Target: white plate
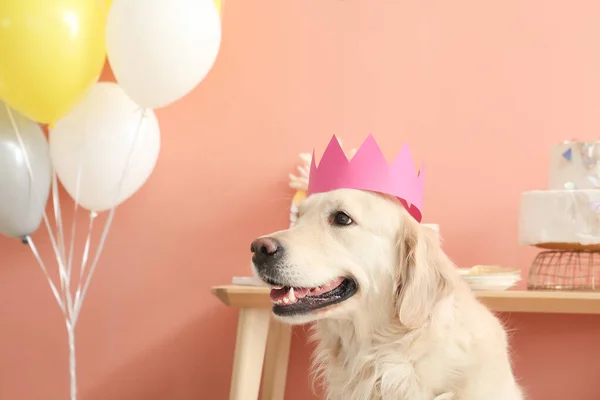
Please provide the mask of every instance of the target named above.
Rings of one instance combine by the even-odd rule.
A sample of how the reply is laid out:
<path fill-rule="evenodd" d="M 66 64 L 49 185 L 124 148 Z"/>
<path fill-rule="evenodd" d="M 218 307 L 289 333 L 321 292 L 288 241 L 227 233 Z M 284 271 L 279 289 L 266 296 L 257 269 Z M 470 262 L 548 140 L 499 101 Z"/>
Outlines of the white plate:
<path fill-rule="evenodd" d="M 493 277 L 520 276 L 521 270 L 512 268 L 507 268 L 496 266 L 477 265 L 470 268 L 458 268 L 459 273 L 464 277 L 466 276 L 471 277 L 480 277 L 478 276 Z"/>
<path fill-rule="evenodd" d="M 503 291 L 508 289 L 514 286 L 517 282 L 512 283 L 504 285 L 498 285 L 476 284 L 469 284 L 469 287 L 474 291 Z"/>
<path fill-rule="evenodd" d="M 498 277 L 490 276 L 475 276 L 477 277 L 469 276 L 462 276 L 462 279 L 472 282 L 499 282 L 497 283 L 504 282 L 512 281 L 516 280 L 521 279 L 521 275 L 513 275 L 509 276 Z"/>
<path fill-rule="evenodd" d="M 471 288 L 472 290 L 481 291 L 497 291 L 506 290 L 513 286 L 521 280 L 521 270 L 505 268 L 497 266 L 490 266 L 478 265 L 471 268 L 465 268 L 459 269 L 459 273 Z"/>
<path fill-rule="evenodd" d="M 521 280 L 512 280 L 514 281 L 496 282 L 465 282 L 471 287 L 484 287 L 497 288 L 497 287 L 501 288 L 505 287 L 505 288 L 514 286 L 516 284 Z"/>
<path fill-rule="evenodd" d="M 232 280 L 232 285 L 253 286 L 267 286 L 266 284 L 257 278 L 253 277 L 233 277 Z"/>

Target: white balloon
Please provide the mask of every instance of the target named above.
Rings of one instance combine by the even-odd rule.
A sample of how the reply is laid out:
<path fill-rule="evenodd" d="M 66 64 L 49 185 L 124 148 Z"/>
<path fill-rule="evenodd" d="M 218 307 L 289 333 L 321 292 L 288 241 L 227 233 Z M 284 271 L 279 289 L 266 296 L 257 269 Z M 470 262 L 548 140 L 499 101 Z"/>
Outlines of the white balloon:
<path fill-rule="evenodd" d="M 107 54 L 111 67 L 118 82 L 132 99 L 141 106 L 154 109 L 163 107 L 183 97 L 195 88 L 205 77 L 213 66 L 219 51 L 221 40 L 221 24 L 219 12 L 213 0 L 114 0 L 107 17 L 106 32 L 106 40 Z"/>
<path fill-rule="evenodd" d="M 100 212 L 115 207 L 133 195 L 147 180 L 156 165 L 160 148 L 160 132 L 158 122 L 152 110 L 142 108 L 130 99 L 120 86 L 114 83 L 102 82 L 96 84 L 85 98 L 66 116 L 57 122 L 49 135 L 51 159 L 59 179 L 67 191 L 84 209 Z"/>

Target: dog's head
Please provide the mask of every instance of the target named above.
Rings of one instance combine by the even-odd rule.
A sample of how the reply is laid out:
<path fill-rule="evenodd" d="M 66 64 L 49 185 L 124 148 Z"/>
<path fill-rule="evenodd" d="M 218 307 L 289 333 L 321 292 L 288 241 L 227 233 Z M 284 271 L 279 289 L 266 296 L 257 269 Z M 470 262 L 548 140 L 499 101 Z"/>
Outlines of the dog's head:
<path fill-rule="evenodd" d="M 293 228 L 258 238 L 251 244 L 253 269 L 257 276 L 272 287 L 271 294 L 274 315 L 290 323 L 303 323 L 323 318 L 351 319 L 358 312 L 379 313 L 393 311 L 406 327 L 417 327 L 426 320 L 436 302 L 449 291 L 452 279 L 450 262 L 441 250 L 438 237 L 434 231 L 418 224 L 395 198 L 360 190 L 341 189 L 310 196 L 300 205 L 298 221 Z"/>

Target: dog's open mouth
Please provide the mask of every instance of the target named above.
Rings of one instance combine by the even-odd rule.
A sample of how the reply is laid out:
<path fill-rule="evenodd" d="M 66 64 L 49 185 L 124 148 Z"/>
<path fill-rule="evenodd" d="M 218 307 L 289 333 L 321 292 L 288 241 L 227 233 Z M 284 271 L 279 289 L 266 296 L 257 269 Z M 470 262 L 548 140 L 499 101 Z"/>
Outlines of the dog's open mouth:
<path fill-rule="evenodd" d="M 274 306 L 273 311 L 276 315 L 283 316 L 308 313 L 312 311 L 336 304 L 348 299 L 357 292 L 357 283 L 351 278 L 340 277 L 318 287 L 304 287 L 274 286 L 270 293 L 270 298 Z"/>

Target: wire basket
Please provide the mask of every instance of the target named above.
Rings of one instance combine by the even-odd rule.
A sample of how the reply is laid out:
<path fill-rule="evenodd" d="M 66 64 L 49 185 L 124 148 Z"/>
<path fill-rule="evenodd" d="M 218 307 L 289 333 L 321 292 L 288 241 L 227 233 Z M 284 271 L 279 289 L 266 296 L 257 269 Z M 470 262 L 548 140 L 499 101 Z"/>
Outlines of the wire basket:
<path fill-rule="evenodd" d="M 528 284 L 528 289 L 533 290 L 552 290 L 575 291 L 600 291 L 600 284 L 596 280 L 600 275 L 600 251 L 566 250 L 552 250 L 539 253 L 534 260 L 529 271 Z"/>

